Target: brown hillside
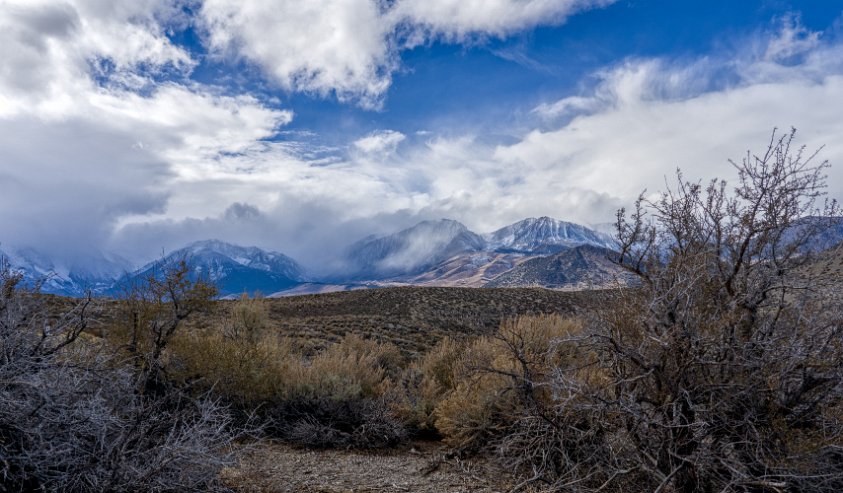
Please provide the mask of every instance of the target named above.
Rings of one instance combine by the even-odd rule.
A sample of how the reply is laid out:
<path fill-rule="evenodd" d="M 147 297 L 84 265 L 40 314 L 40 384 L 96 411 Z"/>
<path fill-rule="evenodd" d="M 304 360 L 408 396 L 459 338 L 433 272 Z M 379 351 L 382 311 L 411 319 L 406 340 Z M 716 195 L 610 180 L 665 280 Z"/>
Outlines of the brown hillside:
<path fill-rule="evenodd" d="M 315 343 L 337 340 L 347 333 L 352 332 L 371 338 L 391 341 L 410 354 L 422 351 L 447 335 L 458 337 L 490 332 L 498 328 L 502 320 L 524 314 L 552 313 L 575 314 L 587 309 L 608 294 L 596 292 L 562 292 L 538 288 L 456 288 L 434 287 L 396 287 L 267 299 L 271 321 L 280 334 Z"/>

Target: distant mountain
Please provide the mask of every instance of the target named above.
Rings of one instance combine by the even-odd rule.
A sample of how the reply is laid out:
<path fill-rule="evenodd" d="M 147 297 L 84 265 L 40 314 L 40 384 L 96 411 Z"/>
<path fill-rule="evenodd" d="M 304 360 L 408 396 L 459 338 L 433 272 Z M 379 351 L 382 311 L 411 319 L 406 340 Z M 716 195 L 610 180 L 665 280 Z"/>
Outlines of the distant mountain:
<path fill-rule="evenodd" d="M 821 252 L 835 247 L 839 245 L 843 242 L 843 218 L 840 217 L 832 218 L 807 217 L 796 223 L 786 241 L 791 241 L 796 238 L 798 234 L 804 234 L 804 227 L 807 225 L 820 228 L 819 232 L 811 237 L 806 246 L 807 250 L 813 252 Z"/>
<path fill-rule="evenodd" d="M 614 248 L 615 242 L 608 234 L 598 232 L 581 225 L 557 220 L 546 216 L 538 218 L 530 218 L 520 221 L 491 233 L 485 237 L 487 244 L 486 249 L 498 252 L 513 252 L 535 254 L 549 254 L 558 252 L 565 249 L 583 245 L 590 245 L 608 248 Z"/>
<path fill-rule="evenodd" d="M 66 296 L 77 297 L 83 296 L 89 291 L 96 295 L 103 294 L 110 288 L 117 277 L 130 270 L 130 264 L 123 258 L 97 253 L 76 259 L 73 263 L 65 265 L 55 263 L 47 256 L 32 248 L 7 248 L 0 252 L 0 256 L 7 259 L 12 270 L 23 275 L 24 282 L 31 286 L 39 284 L 42 292 Z"/>
<path fill-rule="evenodd" d="M 519 254 L 490 252 L 483 251 L 456 255 L 419 273 L 389 278 L 386 282 L 423 286 L 458 287 L 482 287 L 491 280 L 533 257 Z"/>
<path fill-rule="evenodd" d="M 350 247 L 346 254 L 349 276 L 353 279 L 379 279 L 422 272 L 426 269 L 459 254 L 482 251 L 486 244 L 482 237 L 468 230 L 463 224 L 452 220 L 443 219 L 436 221 L 425 221 L 394 234 L 378 238 L 367 238 L 356 243 Z"/>
<path fill-rule="evenodd" d="M 183 249 L 177 250 L 158 261 L 150 263 L 118 282 L 118 286 L 129 280 L 147 278 L 167 266 L 173 265 L 183 259 L 187 261 L 194 279 L 202 278 L 211 281 L 218 287 L 221 296 L 236 295 L 244 292 L 253 293 L 257 291 L 267 294 L 289 289 L 307 281 L 303 268 L 291 258 L 276 252 L 266 251 L 256 247 L 243 247 L 216 240 L 207 240 L 193 243 Z"/>
<path fill-rule="evenodd" d="M 580 290 L 625 286 L 634 283 L 634 277 L 618 266 L 612 260 L 618 253 L 606 248 L 590 245 L 583 245 L 564 250 L 549 256 L 531 258 L 487 283 L 484 287 L 526 287 L 537 286 L 555 289 Z"/>
<path fill-rule="evenodd" d="M 424 221 L 396 233 L 381 237 L 368 237 L 350 246 L 341 263 L 346 267 L 318 279 L 309 279 L 298 262 L 280 253 L 213 240 L 195 242 L 135 271 L 123 259 L 95 253 L 70 265 L 60 264 L 33 249 L 5 249 L 13 269 L 22 273 L 29 284 L 40 282 L 44 292 L 81 297 L 89 290 L 98 295 L 119 295 L 126 281 L 145 278 L 182 259 L 191 263 L 191 277 L 208 279 L 217 285 L 223 297 L 258 291 L 268 295 L 281 296 L 402 285 L 476 287 L 538 286 L 556 289 L 589 289 L 633 282 L 631 277 L 610 261 L 615 243 L 610 235 L 588 227 L 547 217 L 525 219 L 485 235 L 472 232 L 465 225 L 453 220 Z M 826 228 L 808 245 L 808 250 L 820 252 L 843 242 L 843 220 L 806 218 L 800 225 L 822 220 Z M 797 235 L 801 226 L 797 225 L 790 234 Z"/>

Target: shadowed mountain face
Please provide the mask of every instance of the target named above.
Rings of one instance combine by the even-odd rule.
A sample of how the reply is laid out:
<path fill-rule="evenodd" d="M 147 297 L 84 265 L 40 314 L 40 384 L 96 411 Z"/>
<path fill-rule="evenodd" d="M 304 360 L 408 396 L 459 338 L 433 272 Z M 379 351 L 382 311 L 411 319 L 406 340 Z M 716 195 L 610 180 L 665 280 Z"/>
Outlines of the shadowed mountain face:
<path fill-rule="evenodd" d="M 618 253 L 606 248 L 589 245 L 582 245 L 571 249 L 567 249 L 549 256 L 532 258 L 497 277 L 484 286 L 489 287 L 523 287 L 538 286 L 555 289 L 577 290 L 627 286 L 634 283 L 634 277 L 614 263 Z"/>
<path fill-rule="evenodd" d="M 806 246 L 807 250 L 814 253 L 824 251 L 832 248 L 840 244 L 843 239 L 843 218 L 828 218 L 810 217 L 804 219 L 785 236 L 785 241 L 793 241 L 799 234 L 804 234 L 809 225 L 812 232 L 817 232 L 812 228 L 817 228 L 818 233 L 813 235 Z"/>
<path fill-rule="evenodd" d="M 221 296 L 260 292 L 269 294 L 291 288 L 306 280 L 301 266 L 289 257 L 276 252 L 268 252 L 256 247 L 243 247 L 215 240 L 207 240 L 194 243 L 142 268 L 118 282 L 118 286 L 134 279 L 142 279 L 157 274 L 164 267 L 171 266 L 182 260 L 186 260 L 191 269 L 191 278 L 196 279 L 205 279 L 214 283 L 219 289 Z"/>
<path fill-rule="evenodd" d="M 611 237 L 582 226 L 546 217 L 525 219 L 484 236 L 472 232 L 460 223 L 452 220 L 426 221 L 394 234 L 378 238 L 367 238 L 351 246 L 346 257 L 351 279 L 384 280 L 415 284 L 479 286 L 523 261 L 525 256 L 545 255 L 581 245 L 609 247 L 613 244 Z"/>

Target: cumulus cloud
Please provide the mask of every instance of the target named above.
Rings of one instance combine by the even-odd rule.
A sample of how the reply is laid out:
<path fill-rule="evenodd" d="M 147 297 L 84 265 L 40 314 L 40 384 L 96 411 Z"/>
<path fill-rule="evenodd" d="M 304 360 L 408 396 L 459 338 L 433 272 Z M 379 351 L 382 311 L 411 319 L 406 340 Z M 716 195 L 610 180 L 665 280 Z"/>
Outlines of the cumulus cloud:
<path fill-rule="evenodd" d="M 377 153 L 394 152 L 399 144 L 406 139 L 406 136 L 400 132 L 392 130 L 382 130 L 373 132 L 367 136 L 355 141 L 354 146 L 359 150 L 365 153 Z"/>
<path fill-rule="evenodd" d="M 353 98 L 368 107 L 375 106 L 391 83 L 391 74 L 397 65 L 397 57 L 388 37 L 393 26 L 385 21 L 378 2 L 370 0 L 324 0 L 316 2 L 303 2 L 295 0 L 268 2 L 257 0 L 238 1 L 226 0 L 206 0 L 201 9 L 211 50 L 234 57 L 244 57 L 259 64 L 271 79 L 286 89 L 310 92 L 322 95 L 335 94 L 342 102 Z"/>
<path fill-rule="evenodd" d="M 257 64 L 271 81 L 290 91 L 303 91 L 324 96 L 333 95 L 343 102 L 354 102 L 366 108 L 379 108 L 392 82 L 392 75 L 400 66 L 400 50 L 438 38 L 453 41 L 463 41 L 469 37 L 503 36 L 539 25 L 558 25 L 571 15 L 583 10 L 607 5 L 617 0 L 400 0 L 388 2 L 377 0 L 323 0 L 303 2 L 295 0 L 205 0 L 201 9 L 202 22 L 210 48 L 218 55 L 235 59 L 243 58 Z"/>
<path fill-rule="evenodd" d="M 96 89 L 95 77 L 117 84 L 131 82 L 134 86 L 142 85 L 147 78 L 164 71 L 189 72 L 195 64 L 183 49 L 172 44 L 165 35 L 165 28 L 157 19 L 167 18 L 176 23 L 179 19 L 174 1 L 148 0 L 115 3 L 84 0 L 69 2 L 52 2 L 44 0 L 8 0 L 0 13 L 0 56 L 4 61 L 0 70 L 0 116 L 37 112 L 39 116 L 57 118 L 73 115 L 77 99 L 85 92 Z"/>
<path fill-rule="evenodd" d="M 447 39 L 458 40 L 472 35 L 503 36 L 539 25 L 557 25 L 562 23 L 571 15 L 586 9 L 602 7 L 613 3 L 617 0 L 432 0 L 423 1 L 403 0 L 396 3 L 394 15 L 435 35 L 443 36 Z"/>

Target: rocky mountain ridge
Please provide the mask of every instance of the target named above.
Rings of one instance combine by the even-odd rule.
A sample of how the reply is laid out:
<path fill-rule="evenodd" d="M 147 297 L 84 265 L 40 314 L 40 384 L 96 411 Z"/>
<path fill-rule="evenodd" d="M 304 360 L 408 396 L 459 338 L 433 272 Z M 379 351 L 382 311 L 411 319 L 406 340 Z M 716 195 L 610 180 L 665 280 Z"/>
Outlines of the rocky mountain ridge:
<path fill-rule="evenodd" d="M 615 245 L 610 235 L 576 224 L 545 217 L 525 219 L 484 235 L 473 232 L 455 220 L 424 221 L 395 233 L 379 237 L 368 237 L 353 244 L 347 249 L 342 263 L 345 267 L 329 275 L 318 277 L 308 274 L 302 266 L 288 256 L 256 247 L 244 247 L 218 240 L 197 241 L 136 270 L 124 259 L 96 253 L 70 266 L 56 264 L 48 257 L 31 248 L 0 250 L 0 256 L 30 284 L 40 283 L 42 291 L 67 296 L 82 296 L 88 292 L 98 295 L 116 295 L 128 281 L 153 275 L 164 267 L 184 258 L 191 266 L 191 277 L 209 279 L 219 287 L 221 296 L 235 296 L 245 292 L 282 296 L 403 285 L 457 287 L 515 287 L 534 286 L 571 290 L 600 288 L 628 284 L 632 280 L 612 262 Z M 843 220 L 831 223 L 810 249 L 822 250 L 843 241 Z"/>

